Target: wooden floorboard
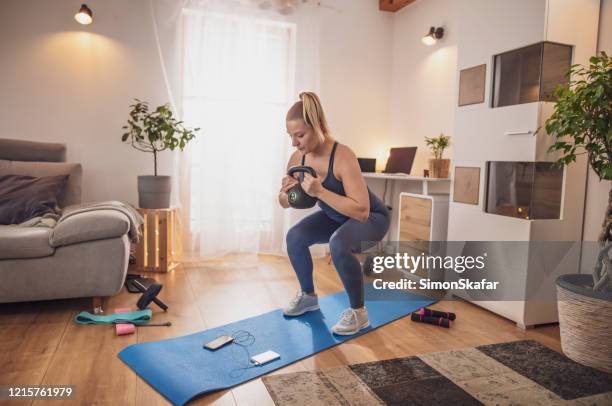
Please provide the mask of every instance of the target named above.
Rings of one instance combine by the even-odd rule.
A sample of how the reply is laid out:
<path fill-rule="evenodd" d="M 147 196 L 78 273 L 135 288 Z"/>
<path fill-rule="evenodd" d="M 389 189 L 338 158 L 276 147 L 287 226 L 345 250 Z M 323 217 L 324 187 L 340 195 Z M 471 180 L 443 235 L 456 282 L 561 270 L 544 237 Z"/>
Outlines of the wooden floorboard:
<path fill-rule="evenodd" d="M 297 291 L 297 282 L 287 258 L 266 255 L 232 255 L 214 260 L 186 263 L 168 274 L 151 275 L 165 285 L 159 297 L 169 305 L 169 312 L 163 312 L 153 304 L 154 322 L 172 321 L 172 327 L 139 328 L 135 335 L 117 337 L 112 326 L 100 325 L 76 325 L 71 320 L 80 310 L 89 310 L 90 300 L 80 299 L 12 304 L 0 304 L 0 384 L 76 384 L 76 401 L 54 402 L 51 404 L 168 405 L 167 401 L 119 360 L 117 353 L 128 345 L 185 335 L 264 313 L 284 306 Z M 518 329 L 514 323 L 467 302 L 459 301 L 442 301 L 432 308 L 458 313 L 458 320 L 450 330 L 412 322 L 406 317 L 364 335 L 276 371 L 272 374 L 310 370 L 529 338 L 560 352 L 559 325 L 544 326 L 525 331 Z M 266 405 L 273 404 L 261 380 L 257 379 L 228 390 L 201 397 L 192 403 L 198 405 Z M 320 296 L 340 291 L 342 286 L 333 266 L 326 259 L 315 260 L 315 285 Z M 118 307 L 135 306 L 138 296 L 124 291 L 105 302 L 107 312 Z M 48 401 L 9 403 L 42 405 Z"/>

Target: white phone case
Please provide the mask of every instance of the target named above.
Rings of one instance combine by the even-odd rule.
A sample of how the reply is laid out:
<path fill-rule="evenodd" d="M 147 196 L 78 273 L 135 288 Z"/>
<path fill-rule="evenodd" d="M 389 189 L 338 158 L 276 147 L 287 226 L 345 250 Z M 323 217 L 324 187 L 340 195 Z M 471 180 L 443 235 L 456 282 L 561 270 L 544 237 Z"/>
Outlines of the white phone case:
<path fill-rule="evenodd" d="M 279 354 L 273 351 L 267 351 L 263 353 L 261 353 L 252 357 L 251 360 L 255 365 L 262 365 L 272 361 L 280 358 Z"/>

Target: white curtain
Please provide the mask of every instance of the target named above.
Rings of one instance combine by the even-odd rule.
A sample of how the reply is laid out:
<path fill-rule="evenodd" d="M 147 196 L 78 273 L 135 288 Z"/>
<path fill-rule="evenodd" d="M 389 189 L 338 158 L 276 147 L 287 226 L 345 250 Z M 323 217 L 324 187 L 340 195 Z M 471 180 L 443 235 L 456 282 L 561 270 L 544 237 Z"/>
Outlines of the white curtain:
<path fill-rule="evenodd" d="M 180 208 L 179 239 L 174 253 L 184 260 L 223 255 L 228 252 L 262 252 L 283 254 L 284 236 L 291 225 L 307 214 L 307 210 L 283 210 L 277 205 L 276 197 L 291 148 L 284 124 L 285 111 L 302 90 L 319 91 L 319 19 L 330 12 L 329 8 L 312 6 L 302 2 L 293 2 L 295 7 L 290 15 L 280 15 L 282 1 L 250 0 L 150 0 L 153 34 L 159 55 L 161 72 L 160 83 L 167 85 L 168 101 L 187 127 L 202 127 L 196 140 L 188 145 L 184 152 L 174 151 L 173 205 Z M 273 5 L 266 10 L 265 4 Z"/>
<path fill-rule="evenodd" d="M 295 24 L 211 8 L 184 8 L 183 13 L 183 78 L 182 99 L 183 118 L 189 125 L 202 128 L 190 146 L 189 175 L 189 224 L 184 224 L 190 235 L 188 250 L 198 257 L 218 256 L 230 252 L 259 252 L 280 253 L 283 245 L 285 225 L 285 214 L 276 201 L 289 151 L 289 145 L 284 120 L 287 109 L 294 99 Z"/>

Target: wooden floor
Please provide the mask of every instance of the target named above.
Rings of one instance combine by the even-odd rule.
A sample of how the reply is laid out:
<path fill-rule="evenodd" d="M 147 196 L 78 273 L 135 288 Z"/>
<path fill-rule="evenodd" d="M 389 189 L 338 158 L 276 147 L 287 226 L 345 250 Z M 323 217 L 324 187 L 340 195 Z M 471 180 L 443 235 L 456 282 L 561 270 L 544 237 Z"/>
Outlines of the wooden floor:
<path fill-rule="evenodd" d="M 236 255 L 217 260 L 181 266 L 170 274 L 154 276 L 165 285 L 160 296 L 169 306 L 169 311 L 164 313 L 154 306 L 154 322 L 172 321 L 172 327 L 140 328 L 135 335 L 116 337 L 112 325 L 76 325 L 71 321 L 75 314 L 89 308 L 90 301 L 82 299 L 16 304 L 0 304 L 0 384 L 75 384 L 78 402 L 66 400 L 65 404 L 160 405 L 169 403 L 119 360 L 116 354 L 127 345 L 189 334 L 266 312 L 284 306 L 297 290 L 297 282 L 287 259 L 281 257 Z M 456 312 L 459 319 L 450 330 L 413 322 L 404 318 L 362 336 L 279 370 L 275 373 L 301 371 L 475 346 L 527 338 L 534 339 L 555 350 L 560 350 L 558 325 L 547 326 L 525 331 L 520 330 L 511 322 L 471 304 L 459 301 L 440 302 L 433 308 Z M 193 404 L 268 405 L 272 402 L 261 380 L 257 379 L 234 388 L 197 399 Z M 316 260 L 315 265 L 315 283 L 320 296 L 341 290 L 341 285 L 334 269 L 324 260 Z M 117 307 L 134 306 L 138 296 L 124 291 L 106 302 L 107 312 Z M 54 400 L 53 405 L 62 404 Z"/>

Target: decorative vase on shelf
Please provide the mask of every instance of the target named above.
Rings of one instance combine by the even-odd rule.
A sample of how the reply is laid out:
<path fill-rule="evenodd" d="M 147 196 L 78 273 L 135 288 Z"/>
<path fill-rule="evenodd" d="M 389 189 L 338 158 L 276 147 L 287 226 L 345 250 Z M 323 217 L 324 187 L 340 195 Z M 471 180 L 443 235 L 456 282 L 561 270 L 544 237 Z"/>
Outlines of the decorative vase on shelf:
<path fill-rule="evenodd" d="M 450 159 L 429 159 L 429 173 L 430 177 L 435 178 L 448 178 L 450 173 Z"/>

